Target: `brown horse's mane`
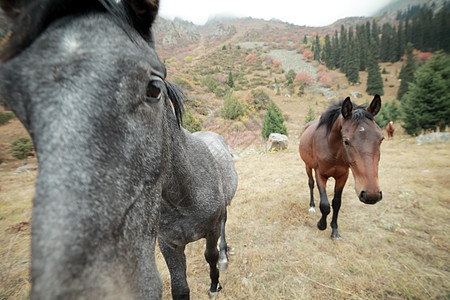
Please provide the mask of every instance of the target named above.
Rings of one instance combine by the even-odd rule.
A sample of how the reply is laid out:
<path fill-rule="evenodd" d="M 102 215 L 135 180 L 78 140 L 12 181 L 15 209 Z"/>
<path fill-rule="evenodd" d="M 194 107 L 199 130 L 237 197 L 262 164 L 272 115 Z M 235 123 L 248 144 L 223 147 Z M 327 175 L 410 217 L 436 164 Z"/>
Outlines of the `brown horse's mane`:
<path fill-rule="evenodd" d="M 326 126 L 327 131 L 327 135 L 329 135 L 335 122 L 341 114 L 342 103 L 345 101 L 341 100 L 332 103 L 321 116 L 319 122 L 318 129 L 322 126 Z M 373 115 L 369 112 L 367 110 L 365 105 L 357 105 L 352 102 L 353 106 L 352 120 L 353 120 L 358 122 L 365 119 L 373 120 Z"/>

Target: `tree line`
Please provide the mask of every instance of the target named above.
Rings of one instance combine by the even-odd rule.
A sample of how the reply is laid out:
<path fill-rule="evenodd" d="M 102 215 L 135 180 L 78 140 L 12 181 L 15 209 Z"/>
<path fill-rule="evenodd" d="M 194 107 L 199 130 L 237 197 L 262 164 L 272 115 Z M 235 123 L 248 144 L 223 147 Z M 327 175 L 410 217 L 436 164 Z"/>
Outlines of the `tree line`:
<path fill-rule="evenodd" d="M 372 80 L 368 80 L 368 85 L 374 85 L 377 93 L 382 94 L 382 81 L 380 86 L 381 76 L 377 75 L 378 62 L 395 62 L 400 61 L 406 52 L 406 48 L 409 42 L 417 50 L 433 52 L 439 50 L 449 53 L 450 48 L 450 3 L 446 2 L 440 11 L 433 15 L 433 7 L 423 6 L 419 9 L 412 7 L 404 15 L 397 13 L 398 25 L 386 23 L 379 27 L 375 19 L 371 22 L 346 29 L 343 24 L 339 33 L 336 29 L 334 36 L 326 34 L 323 45 L 321 45 L 318 34 L 313 42 L 314 59 L 323 63 L 330 69 L 338 69 L 345 74 L 350 84 L 355 84 L 359 82 L 359 71 L 367 71 L 373 75 Z M 371 94 L 372 90 L 368 87 L 368 93 Z"/>

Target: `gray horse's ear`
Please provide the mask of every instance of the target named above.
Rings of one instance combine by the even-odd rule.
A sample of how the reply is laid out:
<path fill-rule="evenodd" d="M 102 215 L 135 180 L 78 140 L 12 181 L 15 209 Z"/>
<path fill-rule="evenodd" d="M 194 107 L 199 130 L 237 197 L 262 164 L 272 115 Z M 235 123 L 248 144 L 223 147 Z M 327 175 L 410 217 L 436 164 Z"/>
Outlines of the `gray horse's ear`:
<path fill-rule="evenodd" d="M 352 116 L 353 110 L 353 105 L 350 99 L 350 97 L 347 97 L 344 101 L 342 105 L 341 111 L 342 115 L 345 119 Z"/>
<path fill-rule="evenodd" d="M 368 111 L 374 116 L 378 114 L 381 108 L 381 99 L 379 95 L 377 94 L 376 94 L 373 99 L 371 103 L 367 109 L 367 111 Z"/>
<path fill-rule="evenodd" d="M 129 0 L 125 2 L 129 9 L 132 14 L 134 15 L 132 19 L 135 27 L 139 32 L 143 36 L 149 40 L 153 39 L 152 38 L 150 31 L 152 25 L 156 18 L 159 8 L 159 0 Z"/>

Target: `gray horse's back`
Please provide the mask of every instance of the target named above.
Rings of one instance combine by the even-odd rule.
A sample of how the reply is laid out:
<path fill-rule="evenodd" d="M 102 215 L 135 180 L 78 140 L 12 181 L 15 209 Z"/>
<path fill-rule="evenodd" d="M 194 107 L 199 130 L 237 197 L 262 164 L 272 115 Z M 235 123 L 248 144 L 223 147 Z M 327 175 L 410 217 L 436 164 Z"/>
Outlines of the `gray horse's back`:
<path fill-rule="evenodd" d="M 224 138 L 220 135 L 216 133 L 208 131 L 200 131 L 192 134 L 193 137 L 202 141 L 206 144 L 209 150 L 212 154 L 217 164 L 220 171 L 220 175 L 222 180 L 223 186 L 224 195 L 226 200 L 226 205 L 229 205 L 236 192 L 238 183 L 238 176 L 235 168 L 233 159 L 230 150 L 229 146 L 226 142 Z"/>

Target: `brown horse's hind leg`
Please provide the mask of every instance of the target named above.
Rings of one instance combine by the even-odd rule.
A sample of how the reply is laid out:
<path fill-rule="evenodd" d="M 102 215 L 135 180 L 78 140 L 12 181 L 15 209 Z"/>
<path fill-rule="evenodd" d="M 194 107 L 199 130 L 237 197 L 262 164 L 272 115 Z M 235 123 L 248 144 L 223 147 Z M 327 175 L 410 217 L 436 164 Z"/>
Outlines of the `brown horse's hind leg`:
<path fill-rule="evenodd" d="M 314 181 L 312 172 L 312 168 L 306 166 L 306 172 L 309 178 L 308 183 L 310 191 L 310 205 L 309 212 L 314 213 L 315 211 L 314 195 L 313 191 L 314 185 Z"/>
<path fill-rule="evenodd" d="M 326 183 L 327 179 L 322 176 L 316 171 L 316 177 L 317 185 L 319 190 L 320 198 L 320 210 L 322 214 L 321 218 L 317 224 L 318 229 L 321 230 L 325 230 L 327 226 L 327 222 L 326 221 L 327 217 L 330 212 L 330 204 L 327 197 L 326 188 Z"/>

